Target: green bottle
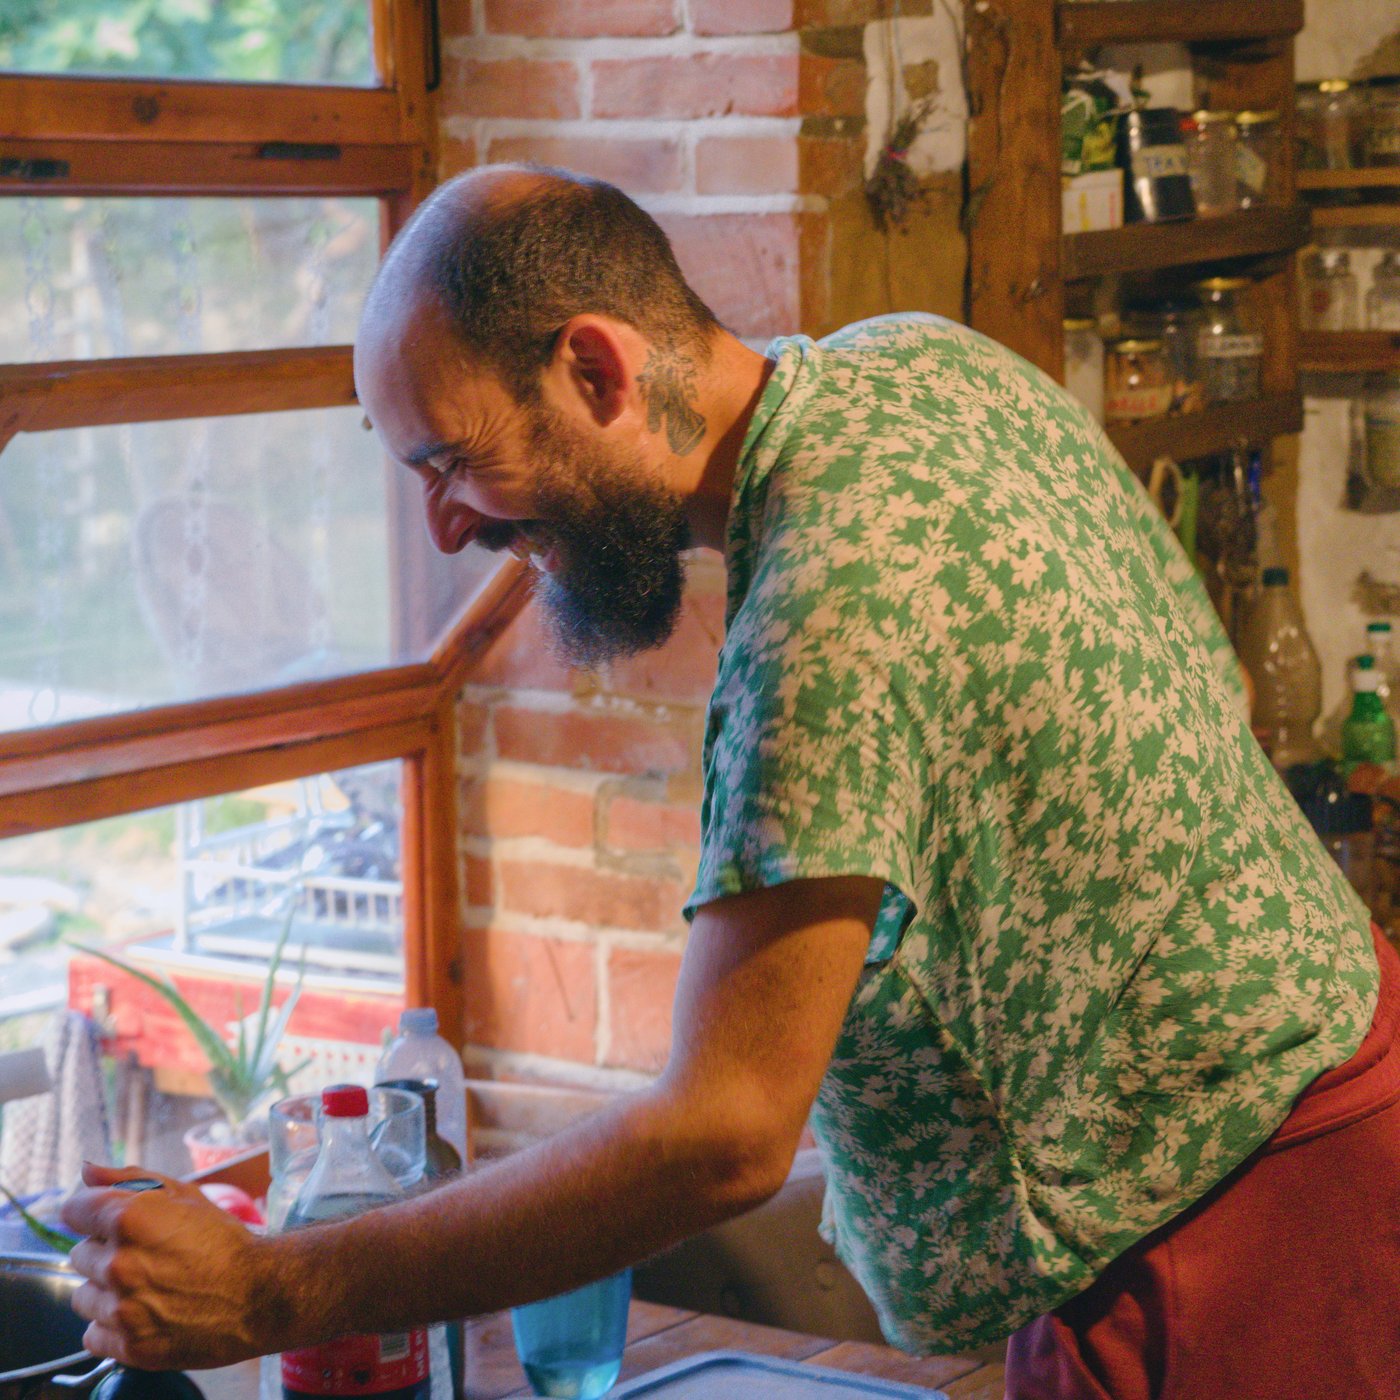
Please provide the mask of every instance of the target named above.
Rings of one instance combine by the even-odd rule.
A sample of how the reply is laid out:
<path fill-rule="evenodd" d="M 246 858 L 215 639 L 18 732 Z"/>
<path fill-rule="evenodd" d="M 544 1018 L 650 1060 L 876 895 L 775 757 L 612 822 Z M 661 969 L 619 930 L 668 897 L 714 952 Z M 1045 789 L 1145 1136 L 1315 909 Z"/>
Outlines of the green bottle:
<path fill-rule="evenodd" d="M 1381 678 L 1372 655 L 1363 655 L 1357 659 L 1353 676 L 1354 699 L 1352 709 L 1342 728 L 1342 768 L 1347 774 L 1362 763 L 1391 764 L 1396 758 L 1395 725 L 1386 710 L 1379 692 Z"/>

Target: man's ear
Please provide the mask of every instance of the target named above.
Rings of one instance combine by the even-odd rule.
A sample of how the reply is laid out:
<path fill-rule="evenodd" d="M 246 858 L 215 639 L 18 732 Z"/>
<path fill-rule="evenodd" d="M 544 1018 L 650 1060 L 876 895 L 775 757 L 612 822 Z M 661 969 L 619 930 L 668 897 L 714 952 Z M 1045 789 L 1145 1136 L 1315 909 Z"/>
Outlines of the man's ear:
<path fill-rule="evenodd" d="M 614 324 L 599 316 L 581 315 L 573 318 L 561 329 L 545 376 L 565 404 L 585 411 L 599 427 L 609 426 L 623 413 L 633 385 L 633 372 L 629 360 L 629 346 Z"/>

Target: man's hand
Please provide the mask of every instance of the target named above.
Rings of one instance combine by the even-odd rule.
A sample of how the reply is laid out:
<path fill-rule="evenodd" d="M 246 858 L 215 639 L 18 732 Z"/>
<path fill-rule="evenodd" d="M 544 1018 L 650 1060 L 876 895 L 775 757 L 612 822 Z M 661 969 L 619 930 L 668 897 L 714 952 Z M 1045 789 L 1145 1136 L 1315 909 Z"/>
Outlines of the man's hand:
<path fill-rule="evenodd" d="M 266 1264 L 267 1245 L 205 1198 L 197 1187 L 159 1176 L 161 1189 L 133 1193 L 112 1188 L 115 1182 L 156 1175 L 138 1168 L 117 1170 L 90 1165 L 84 1167 L 84 1184 L 62 1208 L 63 1223 L 84 1237 L 71 1252 L 72 1265 L 87 1279 L 72 1296 L 74 1310 L 89 1321 L 83 1343 L 91 1353 L 144 1369 L 161 1370 L 228 1364 L 265 1351 L 272 1275 Z"/>

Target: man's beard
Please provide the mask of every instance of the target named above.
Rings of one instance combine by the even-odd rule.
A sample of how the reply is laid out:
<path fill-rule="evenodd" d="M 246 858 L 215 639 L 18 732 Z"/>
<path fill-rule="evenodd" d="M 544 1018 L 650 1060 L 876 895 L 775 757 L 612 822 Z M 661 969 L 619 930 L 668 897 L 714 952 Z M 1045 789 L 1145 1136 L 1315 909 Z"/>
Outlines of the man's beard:
<path fill-rule="evenodd" d="M 537 552 L 557 550 L 558 565 L 554 573 L 540 572 L 536 590 L 549 621 L 554 651 L 566 664 L 589 669 L 665 643 L 674 629 L 681 606 L 684 581 L 683 550 L 687 547 L 689 532 L 680 495 L 649 475 L 640 454 L 626 455 L 604 450 L 564 417 L 541 408 L 528 409 L 527 448 L 539 471 L 534 521 L 488 523 L 477 538 L 488 547 L 501 548 L 523 535 Z"/>

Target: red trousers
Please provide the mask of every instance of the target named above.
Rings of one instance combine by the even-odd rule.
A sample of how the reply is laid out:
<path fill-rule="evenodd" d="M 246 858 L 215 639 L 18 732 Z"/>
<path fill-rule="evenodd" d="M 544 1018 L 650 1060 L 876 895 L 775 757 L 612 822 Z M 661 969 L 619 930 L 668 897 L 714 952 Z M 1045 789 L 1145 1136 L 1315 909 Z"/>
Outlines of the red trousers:
<path fill-rule="evenodd" d="M 1400 1400 L 1400 958 L 1377 931 L 1382 992 L 1371 1030 L 1354 1056 L 1309 1085 L 1275 1135 L 1201 1201 L 1117 1258 L 1085 1292 L 1015 1333 L 1008 1348 L 1006 1400 Z"/>

